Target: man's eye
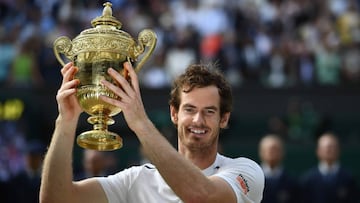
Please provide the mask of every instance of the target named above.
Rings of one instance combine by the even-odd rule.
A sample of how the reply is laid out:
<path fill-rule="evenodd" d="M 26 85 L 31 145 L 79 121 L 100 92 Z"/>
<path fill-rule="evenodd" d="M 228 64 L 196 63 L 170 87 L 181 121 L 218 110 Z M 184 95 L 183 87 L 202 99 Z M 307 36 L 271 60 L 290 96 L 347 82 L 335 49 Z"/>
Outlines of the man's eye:
<path fill-rule="evenodd" d="M 184 108 L 184 111 L 187 112 L 193 112 L 195 110 L 191 108 Z"/>
<path fill-rule="evenodd" d="M 210 109 L 205 112 L 209 115 L 215 114 L 215 110 L 210 110 Z"/>

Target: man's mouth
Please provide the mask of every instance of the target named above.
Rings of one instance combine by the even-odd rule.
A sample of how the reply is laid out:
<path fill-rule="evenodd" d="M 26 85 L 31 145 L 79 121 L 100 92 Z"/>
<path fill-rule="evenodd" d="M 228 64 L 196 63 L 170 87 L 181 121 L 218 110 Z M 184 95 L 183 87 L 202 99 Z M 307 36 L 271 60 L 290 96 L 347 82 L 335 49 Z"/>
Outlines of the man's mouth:
<path fill-rule="evenodd" d="M 194 134 L 199 135 L 204 135 L 207 131 L 204 129 L 200 129 L 190 128 L 189 131 Z"/>
<path fill-rule="evenodd" d="M 205 130 L 190 130 L 192 133 L 201 134 L 205 133 Z"/>

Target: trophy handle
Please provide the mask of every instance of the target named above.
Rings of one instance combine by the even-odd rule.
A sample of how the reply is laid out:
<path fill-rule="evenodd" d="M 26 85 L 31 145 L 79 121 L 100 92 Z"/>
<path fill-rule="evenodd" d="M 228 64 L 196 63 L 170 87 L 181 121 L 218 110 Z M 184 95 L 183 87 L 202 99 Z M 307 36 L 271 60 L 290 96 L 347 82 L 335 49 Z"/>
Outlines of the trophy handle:
<path fill-rule="evenodd" d="M 146 46 L 150 48 L 145 52 L 145 54 L 137 64 L 135 68 L 136 73 L 137 72 L 141 69 L 144 64 L 149 58 L 153 51 L 154 51 L 157 40 L 156 33 L 149 29 L 143 29 L 139 34 L 138 39 L 138 43 L 139 43 L 136 48 L 137 56 L 144 52 Z"/>
<path fill-rule="evenodd" d="M 71 52 L 70 54 L 72 48 L 72 44 L 70 39 L 67 37 L 64 36 L 57 38 L 54 42 L 53 50 L 57 60 L 63 66 L 65 66 L 65 63 L 61 57 L 60 54 L 64 54 L 67 58 L 71 58 L 70 57 Z"/>

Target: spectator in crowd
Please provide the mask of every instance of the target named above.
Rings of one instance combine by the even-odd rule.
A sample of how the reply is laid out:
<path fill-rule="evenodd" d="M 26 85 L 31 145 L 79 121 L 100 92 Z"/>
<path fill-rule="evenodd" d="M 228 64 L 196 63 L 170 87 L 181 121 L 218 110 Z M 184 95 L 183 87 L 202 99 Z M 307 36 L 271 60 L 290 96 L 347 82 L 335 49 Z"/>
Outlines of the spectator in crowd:
<path fill-rule="evenodd" d="M 40 51 L 39 46 L 41 43 L 38 37 L 34 36 L 26 40 L 20 49 L 20 52 L 14 57 L 10 71 L 9 70 L 8 81 L 9 85 L 16 87 L 39 87 L 43 82 L 43 78 L 40 72 L 37 59 L 35 56 Z"/>
<path fill-rule="evenodd" d="M 292 177 L 285 169 L 283 165 L 283 161 L 285 153 L 282 139 L 278 136 L 274 134 L 266 134 L 261 140 L 259 144 L 259 154 L 261 162 L 261 166 L 264 172 L 265 176 L 265 185 L 262 203 L 294 203 L 299 202 L 298 189 L 299 189 L 297 180 Z"/>
<path fill-rule="evenodd" d="M 75 176 L 75 180 L 80 180 L 91 177 L 97 177 L 106 176 L 113 172 L 114 169 L 115 171 L 116 166 L 116 162 L 115 158 L 112 153 L 94 150 L 92 150 L 87 149 L 83 151 L 83 171 Z"/>
<path fill-rule="evenodd" d="M 354 203 L 359 202 L 359 197 L 356 182 L 352 175 L 340 162 L 340 150 L 339 141 L 337 137 L 334 133 L 328 132 L 321 135 L 318 140 L 316 152 L 319 161 L 318 165 L 308 170 L 301 179 L 301 188 L 303 200 L 304 203 Z"/>
<path fill-rule="evenodd" d="M 41 174 L 43 158 L 46 149 L 44 144 L 41 141 L 35 140 L 29 142 L 26 147 L 25 166 L 24 170 L 12 178 L 9 182 L 9 186 L 7 194 L 2 195 L 8 195 L 9 202 L 18 203 L 39 203 L 39 194 L 41 178 Z"/>
<path fill-rule="evenodd" d="M 5 85 L 10 71 L 11 64 L 13 60 L 13 59 L 16 55 L 16 47 L 14 43 L 15 40 L 9 36 L 5 35 L 0 31 L 0 48 L 1 52 L 0 57 L 0 86 Z"/>

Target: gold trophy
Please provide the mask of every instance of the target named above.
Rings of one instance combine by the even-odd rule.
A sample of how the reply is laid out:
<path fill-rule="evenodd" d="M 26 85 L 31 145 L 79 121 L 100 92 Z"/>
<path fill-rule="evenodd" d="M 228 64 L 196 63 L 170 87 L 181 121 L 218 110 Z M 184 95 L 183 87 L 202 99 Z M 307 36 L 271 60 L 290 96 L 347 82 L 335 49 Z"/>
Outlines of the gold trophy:
<path fill-rule="evenodd" d="M 111 77 L 107 73 L 107 69 L 111 67 L 122 73 L 125 77 L 123 69 L 123 63 L 127 61 L 131 63 L 136 63 L 135 67 L 135 71 L 139 71 L 147 60 L 154 50 L 156 43 L 156 35 L 152 30 L 146 29 L 142 30 L 138 36 L 138 43 L 127 33 L 120 29 L 122 24 L 116 18 L 112 16 L 112 4 L 108 2 L 104 4 L 103 15 L 96 18 L 91 21 L 93 28 L 87 29 L 83 31 L 75 38 L 71 41 L 68 37 L 62 36 L 55 40 L 53 49 L 57 59 L 62 66 L 66 65 L 60 53 L 75 64 L 79 70 L 75 76 L 81 81 L 77 89 L 77 98 L 81 106 L 86 113 L 91 116 L 86 120 L 93 125 L 93 130 L 84 132 L 77 136 L 77 141 L 78 145 L 84 148 L 102 151 L 109 151 L 121 148 L 123 144 L 120 136 L 113 132 L 108 131 L 108 126 L 114 123 L 112 116 L 116 115 L 121 112 L 121 109 L 105 102 L 98 97 L 104 95 L 118 100 L 118 96 L 103 86 L 99 81 L 105 79 L 115 84 Z M 138 60 L 139 55 L 143 56 Z"/>

